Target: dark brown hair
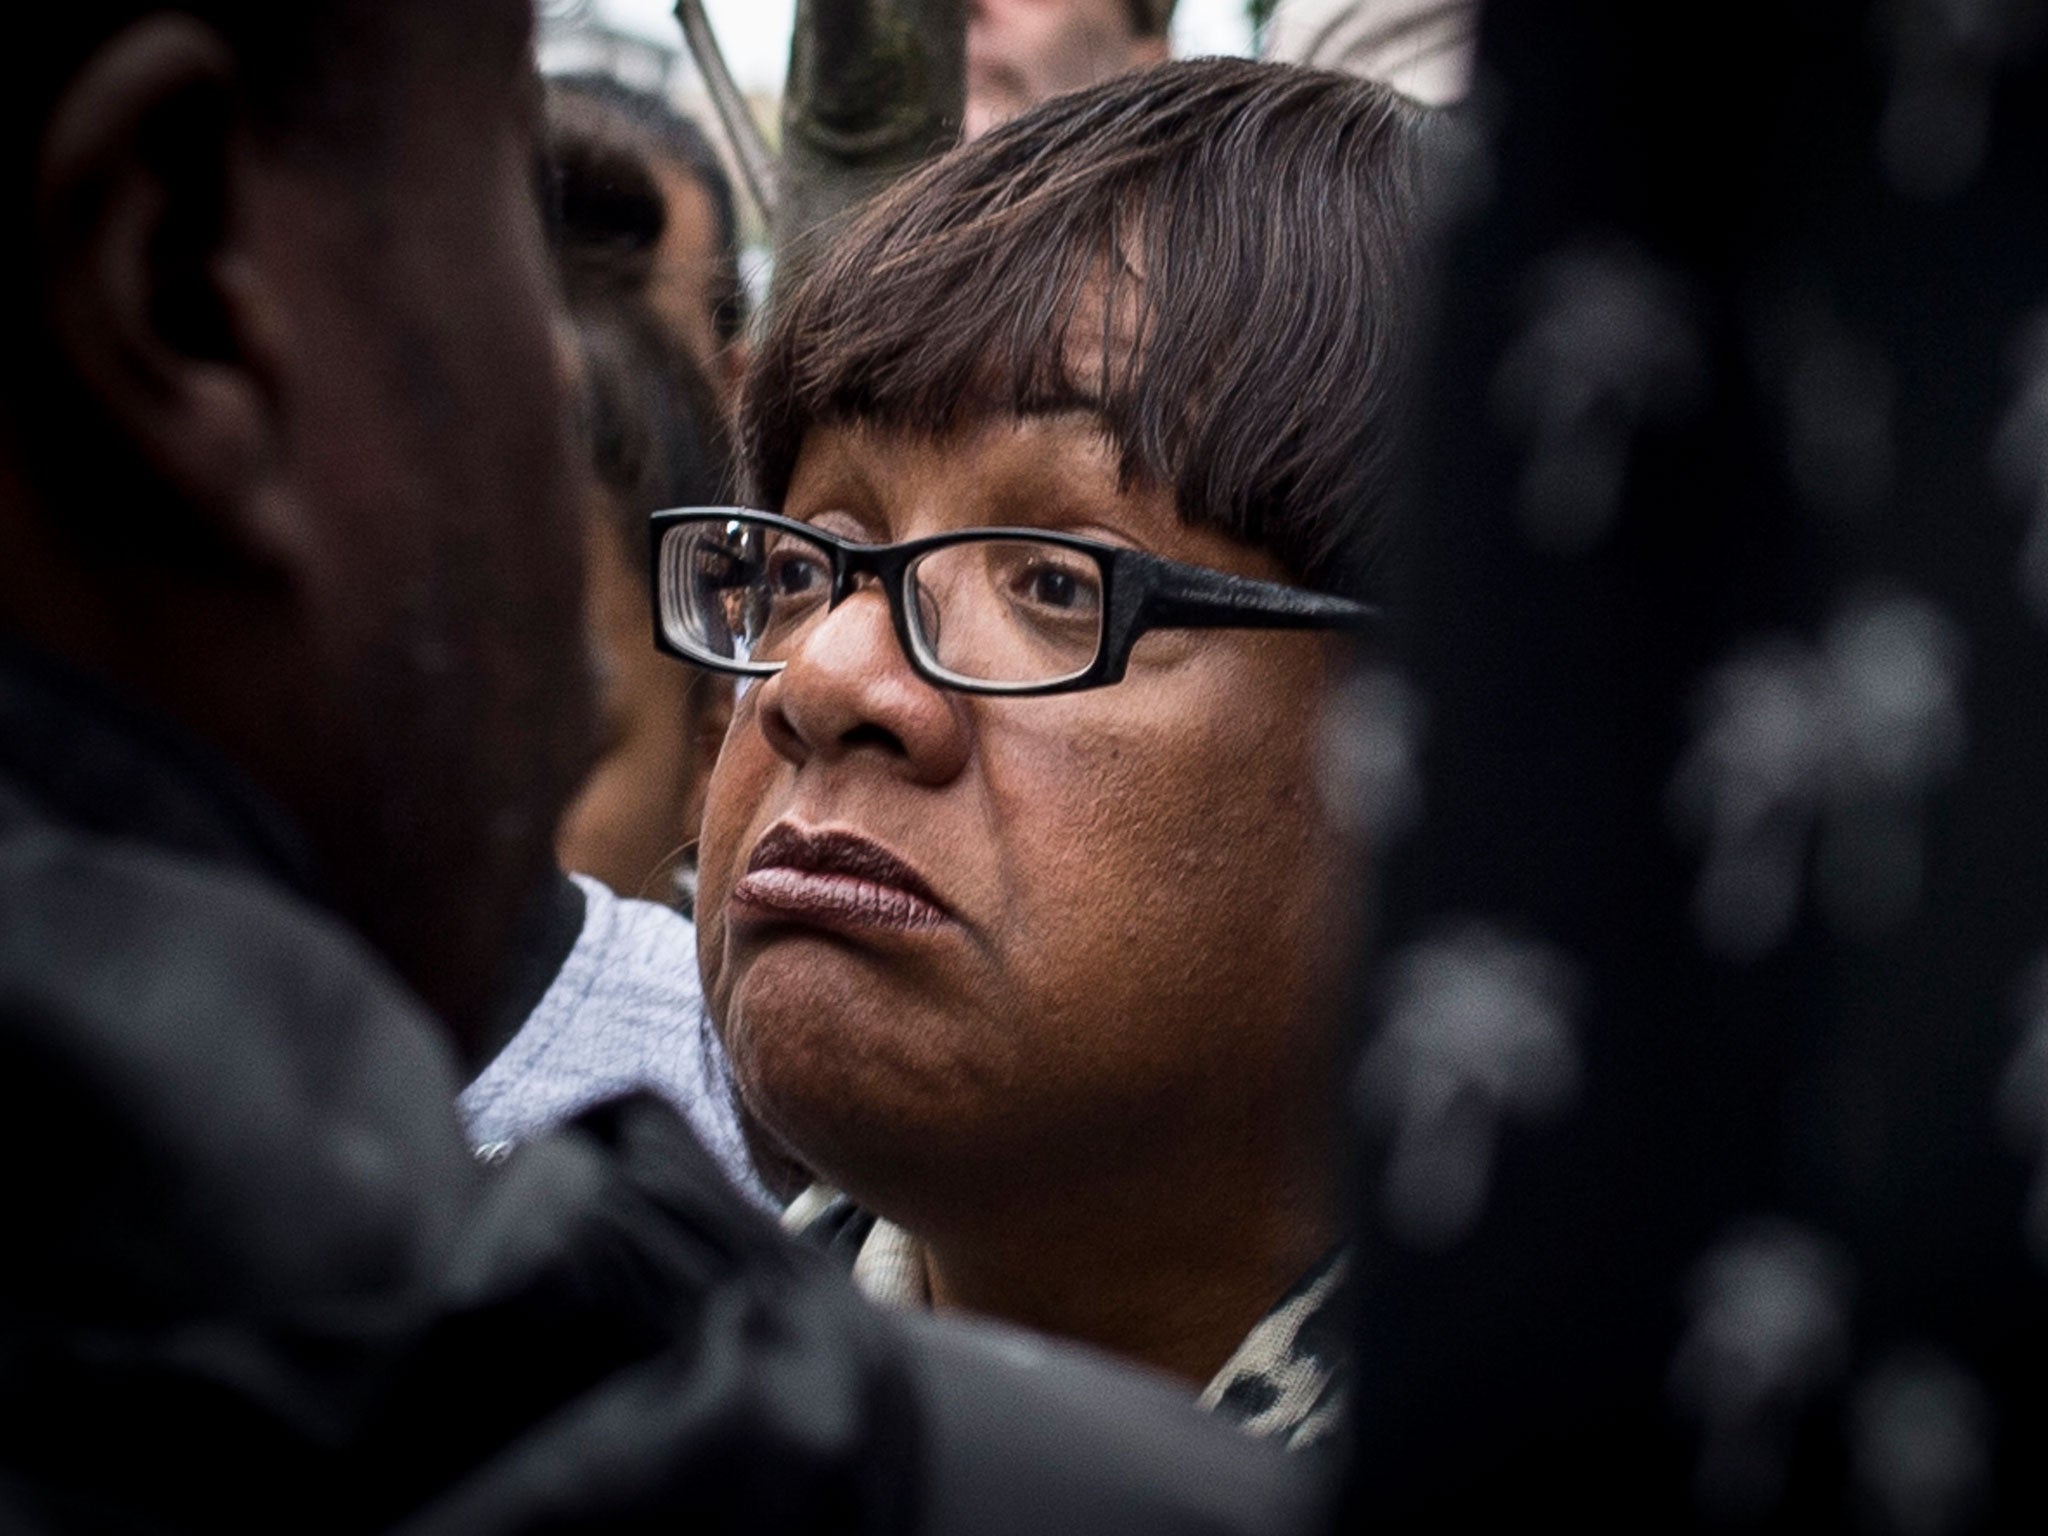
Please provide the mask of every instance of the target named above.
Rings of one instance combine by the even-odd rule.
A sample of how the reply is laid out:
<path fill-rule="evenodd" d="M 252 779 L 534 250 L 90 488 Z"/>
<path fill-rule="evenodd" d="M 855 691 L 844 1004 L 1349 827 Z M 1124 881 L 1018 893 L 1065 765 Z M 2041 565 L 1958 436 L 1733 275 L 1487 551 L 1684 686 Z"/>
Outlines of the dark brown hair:
<path fill-rule="evenodd" d="M 713 323 L 719 342 L 729 344 L 742 335 L 746 320 L 746 293 L 739 274 L 739 234 L 737 208 L 732 183 L 711 142 L 699 126 L 660 97 L 623 84 L 601 73 L 555 76 L 548 85 L 552 112 L 575 110 L 578 128 L 585 138 L 631 150 L 645 157 L 666 159 L 689 174 L 700 185 L 711 203 L 716 244 Z"/>
<path fill-rule="evenodd" d="M 728 440 L 715 391 L 695 358 L 655 320 L 645 293 L 665 219 L 665 203 L 638 136 L 620 133 L 610 112 L 574 93 L 549 92 L 546 145 L 554 182 L 551 242 L 580 356 L 579 424 L 595 475 L 608 493 L 624 555 L 637 567 L 644 553 L 648 513 L 672 505 L 714 503 L 726 498 Z"/>
<path fill-rule="evenodd" d="M 771 321 L 742 398 L 742 455 L 748 490 L 767 507 L 780 506 L 806 433 L 815 425 L 853 422 L 939 435 L 981 416 L 1080 407 L 1099 412 L 1129 479 L 1171 487 L 1182 517 L 1271 550 L 1298 579 L 1338 592 L 1366 589 L 1384 510 L 1410 319 L 1420 110 L 1385 88 L 1333 74 L 1234 59 L 1164 65 L 1048 102 L 908 177 L 855 217 Z"/>

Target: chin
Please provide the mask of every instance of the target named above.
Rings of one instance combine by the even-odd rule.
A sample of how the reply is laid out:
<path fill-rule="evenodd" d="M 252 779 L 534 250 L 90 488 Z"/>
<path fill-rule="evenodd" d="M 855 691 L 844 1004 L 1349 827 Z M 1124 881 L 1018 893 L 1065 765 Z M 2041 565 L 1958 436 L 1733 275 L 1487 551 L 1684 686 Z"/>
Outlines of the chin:
<path fill-rule="evenodd" d="M 989 1033 L 956 1009 L 939 1008 L 908 995 L 821 941 L 787 946 L 757 959 L 735 982 L 720 1015 L 720 1032 L 747 1108 L 825 1180 L 871 1201 L 876 1189 L 922 1189 L 948 1164 L 964 1174 L 1002 1142 L 1003 1099 L 972 1048 Z"/>

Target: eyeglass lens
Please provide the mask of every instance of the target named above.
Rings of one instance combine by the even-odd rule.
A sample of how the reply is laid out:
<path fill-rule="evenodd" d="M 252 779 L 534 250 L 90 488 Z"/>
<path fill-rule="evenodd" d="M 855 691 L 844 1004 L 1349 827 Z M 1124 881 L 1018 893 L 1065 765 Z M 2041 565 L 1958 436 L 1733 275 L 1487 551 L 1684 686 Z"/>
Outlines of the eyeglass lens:
<path fill-rule="evenodd" d="M 1098 562 L 1086 552 L 1029 538 L 995 537 L 932 549 L 914 560 L 905 576 L 909 626 L 925 666 L 963 681 L 1018 685 L 1048 684 L 1082 674 L 1094 663 L 1103 632 L 1103 583 Z M 828 546 L 783 530 L 732 518 L 679 523 L 664 541 L 663 620 L 673 641 L 708 659 L 770 665 L 787 661 L 828 610 L 833 560 Z"/>

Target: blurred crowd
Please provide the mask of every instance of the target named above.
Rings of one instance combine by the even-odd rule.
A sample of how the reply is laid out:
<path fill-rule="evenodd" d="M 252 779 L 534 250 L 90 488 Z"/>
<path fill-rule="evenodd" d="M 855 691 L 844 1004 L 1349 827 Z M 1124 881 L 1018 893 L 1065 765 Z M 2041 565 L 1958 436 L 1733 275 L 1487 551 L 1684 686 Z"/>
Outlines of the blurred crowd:
<path fill-rule="evenodd" d="M 2048 1479 L 2012 1464 L 2040 1394 L 1993 1367 L 2035 1358 L 2040 1202 L 1997 1142 L 2047 1125 L 2040 1053 L 1903 1046 L 1891 1003 L 1998 965 L 2015 882 L 1959 937 L 1980 885 L 1938 796 L 1966 771 L 1968 673 L 2022 719 L 2036 642 L 2017 617 L 1985 639 L 1964 535 L 1944 587 L 1883 524 L 1965 492 L 1915 478 L 1955 411 L 1999 422 L 1978 472 L 2039 499 L 2039 351 L 1948 353 L 2025 309 L 2038 213 L 2009 187 L 2001 75 L 2036 66 L 2024 10 L 1899 43 L 1882 107 L 1818 21 L 1764 83 L 1821 126 L 1745 125 L 1694 152 L 1704 99 L 1628 73 L 1669 46 L 1591 2 L 1482 19 L 1476 0 L 1281 0 L 1256 59 L 1170 59 L 1171 0 L 973 0 L 961 140 L 851 213 L 764 296 L 741 281 L 742 196 L 707 125 L 602 73 L 536 77 L 526 0 L 79 3 L 20 51 L 6 129 L 17 268 L 0 447 L 0 1040 L 16 1173 L 15 1263 L 0 1289 L 0 1524 L 25 1530 L 561 1530 L 1301 1532 L 1567 1512 L 1707 1529 L 2017 1530 Z M 1835 175 L 1859 112 L 1887 123 L 1885 174 Z M 1990 1107 L 1901 1089 L 1951 1071 Z M 1966 235 L 2005 255 L 1969 289 Z"/>

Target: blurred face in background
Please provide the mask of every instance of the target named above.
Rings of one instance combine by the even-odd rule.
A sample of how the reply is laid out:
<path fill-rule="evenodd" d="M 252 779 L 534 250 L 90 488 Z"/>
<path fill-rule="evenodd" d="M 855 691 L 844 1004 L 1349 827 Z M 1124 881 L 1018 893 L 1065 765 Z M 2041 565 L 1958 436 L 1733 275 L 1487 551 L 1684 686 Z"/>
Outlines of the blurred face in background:
<path fill-rule="evenodd" d="M 659 187 L 666 217 L 645 300 L 672 336 L 682 343 L 728 399 L 744 369 L 744 348 L 738 340 L 728 343 L 720 337 L 715 317 L 723 296 L 725 258 L 721 248 L 717 215 L 712 195 L 692 168 L 674 157 L 650 157 L 649 167 Z"/>
<path fill-rule="evenodd" d="M 730 715 L 732 690 L 725 678 L 676 664 L 652 645 L 644 560 L 635 559 L 619 535 L 620 513 L 607 503 L 612 493 L 597 485 L 588 493 L 601 501 L 586 516 L 588 621 L 599 674 L 601 755 L 564 818 L 556 845 L 562 867 L 593 876 L 624 896 L 667 902 L 682 894 L 677 877 L 692 868 L 706 780 Z"/>
<path fill-rule="evenodd" d="M 1167 39 L 1140 33 L 1133 0 L 973 0 L 969 14 L 967 41 L 967 96 L 963 134 L 971 140 L 1049 96 L 1086 87 L 1167 57 Z"/>
<path fill-rule="evenodd" d="M 718 211 L 701 175 L 619 104 L 556 86 L 547 100 L 548 144 L 560 202 L 555 254 L 567 305 L 584 458 L 582 500 L 587 582 L 585 618 L 600 681 L 600 752 L 557 832 L 556 853 L 563 868 L 597 878 L 623 896 L 685 904 L 701 809 L 702 784 L 729 711 L 730 688 L 723 679 L 675 665 L 655 649 L 647 589 L 647 515 L 661 507 L 717 503 L 726 475 L 725 404 L 710 370 L 718 349 L 718 305 L 725 294 Z"/>

